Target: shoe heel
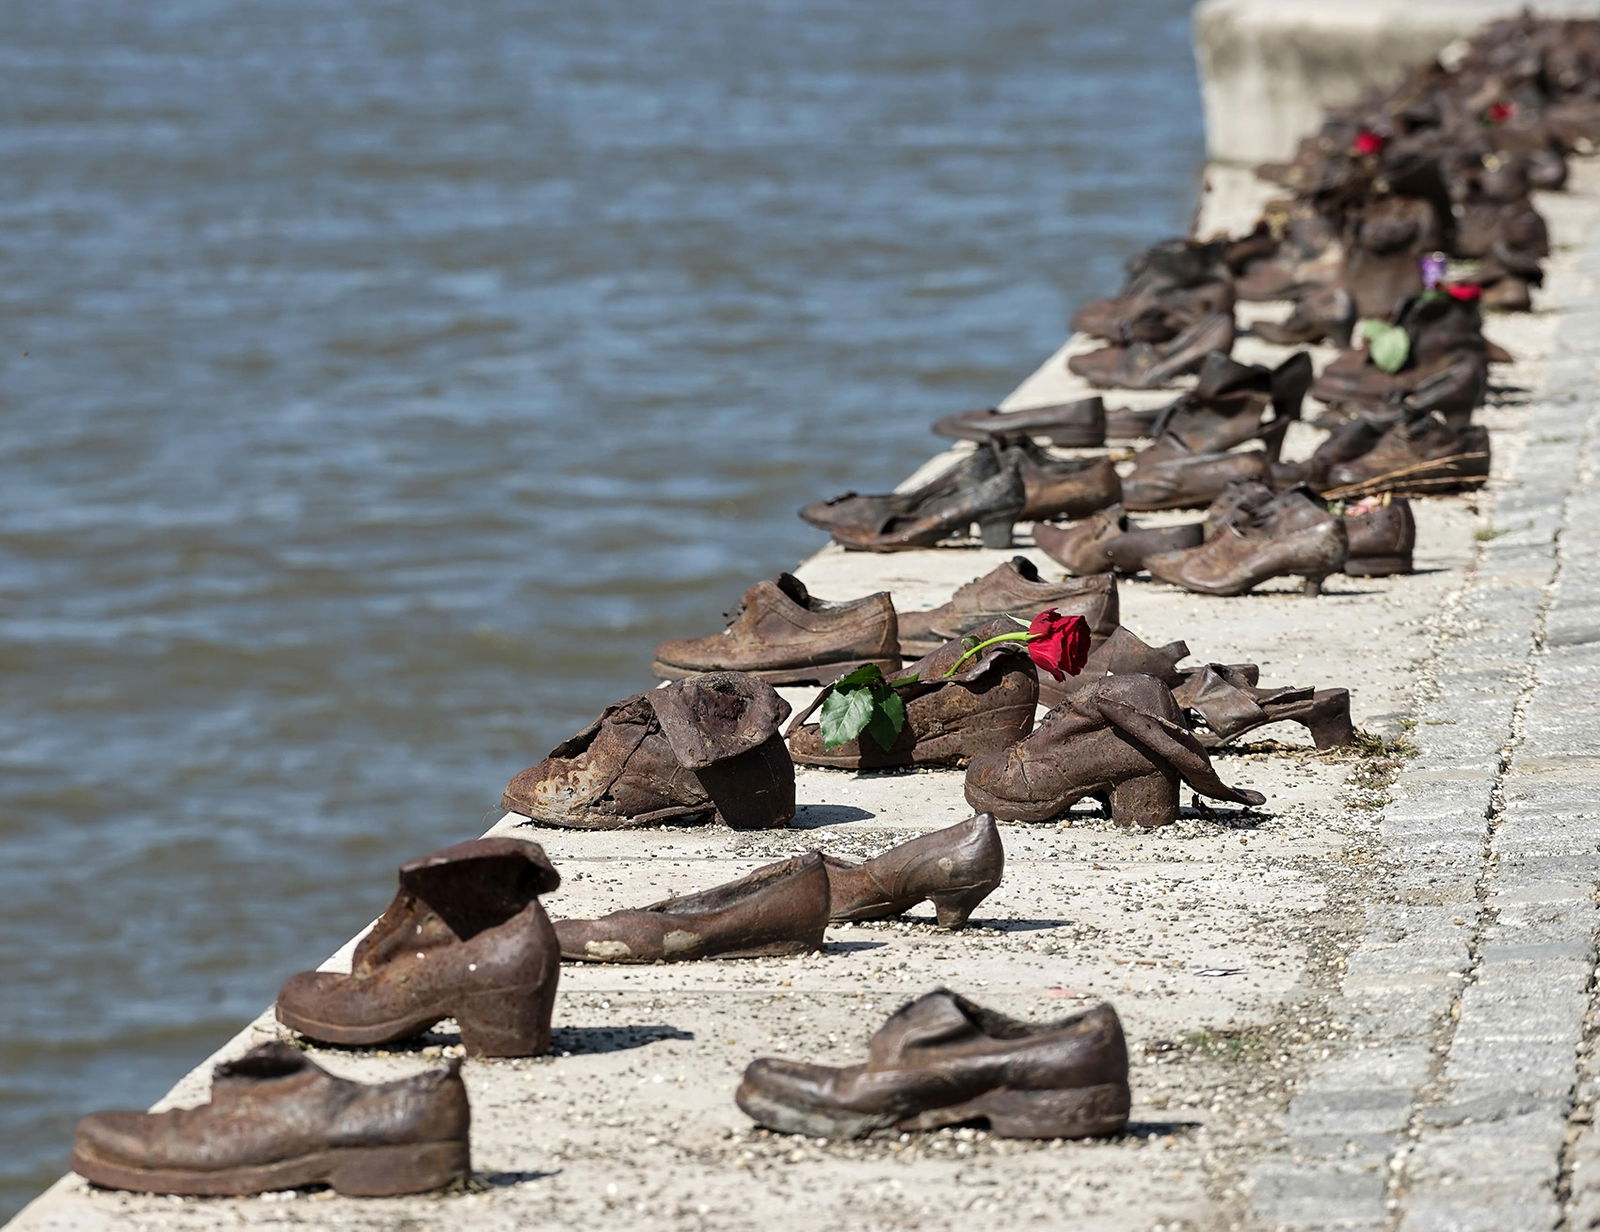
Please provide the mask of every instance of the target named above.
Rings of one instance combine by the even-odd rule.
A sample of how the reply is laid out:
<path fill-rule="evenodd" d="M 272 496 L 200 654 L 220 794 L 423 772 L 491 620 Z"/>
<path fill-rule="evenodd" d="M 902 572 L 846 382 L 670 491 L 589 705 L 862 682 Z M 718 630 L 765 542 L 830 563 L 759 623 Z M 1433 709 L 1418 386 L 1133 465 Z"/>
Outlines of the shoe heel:
<path fill-rule="evenodd" d="M 1355 731 L 1350 715 L 1348 697 L 1341 706 L 1334 707 L 1327 713 L 1316 717 L 1305 724 L 1317 749 L 1349 746 L 1355 742 Z"/>
<path fill-rule="evenodd" d="M 328 1184 L 340 1195 L 367 1197 L 391 1196 L 435 1190 L 467 1178 L 471 1171 L 469 1143 L 464 1140 L 384 1147 L 357 1148 L 341 1151 L 327 1178 Z"/>
<path fill-rule="evenodd" d="M 1149 828 L 1173 823 L 1178 817 L 1178 790 L 1176 774 L 1157 770 L 1149 774 L 1119 782 L 1111 789 L 1109 810 L 1112 821 L 1119 826 Z"/>
<path fill-rule="evenodd" d="M 1009 515 L 1001 519 L 984 521 L 979 524 L 982 547 L 990 549 L 1005 549 L 1013 546 L 1013 531 L 1014 519 Z"/>
<path fill-rule="evenodd" d="M 551 1016 L 557 981 L 554 977 L 543 984 L 478 993 L 465 997 L 455 1012 L 463 1046 L 468 1056 L 493 1057 L 539 1056 L 549 1049 Z"/>
<path fill-rule="evenodd" d="M 1381 577 L 1413 573 L 1412 559 L 1408 556 L 1398 555 L 1353 558 L 1347 561 L 1344 571 L 1348 576 L 1371 577 Z"/>
<path fill-rule="evenodd" d="M 1130 1093 L 1126 1083 L 1113 1083 L 1089 1087 L 1042 1091 L 1001 1091 L 983 1100 L 977 1111 L 988 1119 L 991 1132 L 998 1137 L 1028 1138 L 1080 1138 L 1116 1134 L 1126 1127 L 1130 1105 Z"/>
<path fill-rule="evenodd" d="M 1317 576 L 1305 575 L 1302 595 L 1307 598 L 1315 598 L 1320 596 L 1326 575 Z"/>
<path fill-rule="evenodd" d="M 929 900 L 935 908 L 937 925 L 950 930 L 959 930 L 965 926 L 973 910 L 991 893 L 998 883 L 994 883 L 929 894 Z"/>

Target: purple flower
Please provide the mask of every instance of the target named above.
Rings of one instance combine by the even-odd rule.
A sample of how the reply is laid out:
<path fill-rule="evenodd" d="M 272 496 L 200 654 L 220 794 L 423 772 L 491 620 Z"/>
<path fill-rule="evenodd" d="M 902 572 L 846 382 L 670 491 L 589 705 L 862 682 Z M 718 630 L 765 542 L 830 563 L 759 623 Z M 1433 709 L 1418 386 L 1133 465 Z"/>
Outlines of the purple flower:
<path fill-rule="evenodd" d="M 1420 258 L 1421 275 L 1425 290 L 1434 290 L 1443 281 L 1447 268 L 1447 258 L 1443 252 L 1432 252 Z"/>

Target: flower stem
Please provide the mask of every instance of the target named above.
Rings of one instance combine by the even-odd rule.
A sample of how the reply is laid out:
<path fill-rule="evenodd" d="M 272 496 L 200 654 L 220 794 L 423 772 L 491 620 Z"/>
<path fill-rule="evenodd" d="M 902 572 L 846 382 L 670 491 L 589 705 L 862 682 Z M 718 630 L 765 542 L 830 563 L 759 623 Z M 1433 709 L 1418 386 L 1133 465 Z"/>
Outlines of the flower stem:
<path fill-rule="evenodd" d="M 954 675 L 966 661 L 983 650 L 998 643 L 1018 641 L 1023 642 L 1033 640 L 1033 635 L 1025 631 L 1012 633 L 1002 634 L 988 639 L 969 648 L 953 666 L 943 674 L 943 678 L 948 678 Z"/>

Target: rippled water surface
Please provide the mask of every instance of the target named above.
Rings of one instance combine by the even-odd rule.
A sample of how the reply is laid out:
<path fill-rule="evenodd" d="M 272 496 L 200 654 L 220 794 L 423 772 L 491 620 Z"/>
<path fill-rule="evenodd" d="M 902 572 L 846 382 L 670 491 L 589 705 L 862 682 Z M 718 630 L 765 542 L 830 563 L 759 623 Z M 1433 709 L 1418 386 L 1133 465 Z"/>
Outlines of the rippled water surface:
<path fill-rule="evenodd" d="M 891 485 L 932 450 L 931 417 L 999 398 L 1058 342 L 1071 304 L 1114 287 L 1127 252 L 1186 223 L 1201 153 L 1185 1 L 747 0 L 314 4 L 301 0 L 56 0 L 0 8 L 0 841 L 0 1051 L 0 1216 L 12 1211 L 62 1167 L 74 1117 L 97 1106 L 142 1106 L 270 1000 L 286 973 L 321 959 L 385 903 L 400 859 L 480 832 L 506 779 L 614 698 L 643 684 L 655 640 L 715 630 L 743 588 L 822 543 L 792 512 L 806 499 Z"/>

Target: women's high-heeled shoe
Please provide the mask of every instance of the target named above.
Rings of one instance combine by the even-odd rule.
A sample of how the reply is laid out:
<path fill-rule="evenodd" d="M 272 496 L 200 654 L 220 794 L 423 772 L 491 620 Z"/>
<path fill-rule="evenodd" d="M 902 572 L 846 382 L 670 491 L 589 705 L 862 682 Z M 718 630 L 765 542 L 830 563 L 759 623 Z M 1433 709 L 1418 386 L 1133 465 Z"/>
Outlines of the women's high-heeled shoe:
<path fill-rule="evenodd" d="M 416 1036 L 447 1016 L 457 1019 L 466 1053 L 475 1056 L 534 1056 L 547 1050 L 559 969 L 557 938 L 537 897 L 558 887 L 561 880 L 538 843 L 492 836 L 457 844 L 402 865 L 395 898 L 355 949 L 349 973 L 309 971 L 291 977 L 277 997 L 276 1014 L 281 1024 L 313 1040 L 344 1045 L 381 1045 Z"/>
<path fill-rule="evenodd" d="M 1119 825 L 1149 827 L 1169 824 L 1178 818 L 1180 781 L 1207 797 L 1255 806 L 1265 802 L 1260 792 L 1229 787 L 1217 776 L 1203 747 L 1187 726 L 1169 688 L 1151 675 L 1114 675 L 1076 693 L 1052 710 L 1030 735 L 1004 751 L 974 760 L 968 768 L 964 792 L 970 805 L 1005 820 L 1044 821 L 1056 817 L 1080 799 L 1092 796 L 1106 802 L 1112 820 Z"/>
<path fill-rule="evenodd" d="M 824 854 L 831 898 L 830 921 L 837 922 L 876 920 L 898 916 L 923 900 L 932 901 L 939 926 L 954 930 L 964 927 L 974 908 L 1001 883 L 1005 858 L 998 828 L 991 814 L 978 814 L 973 818 L 898 845 L 866 862 L 856 863 Z"/>
<path fill-rule="evenodd" d="M 1298 722 L 1308 729 L 1318 749 L 1352 745 L 1356 736 L 1351 719 L 1349 690 L 1341 688 L 1260 688 L 1228 665 L 1209 664 L 1192 673 L 1172 692 L 1179 706 L 1198 715 L 1205 726 L 1195 734 L 1207 748 L 1217 748 L 1265 725 L 1287 721 Z"/>
<path fill-rule="evenodd" d="M 1034 523 L 1033 534 L 1036 546 L 1072 574 L 1080 576 L 1091 575 L 1109 570 L 1117 574 L 1130 575 L 1142 572 L 1145 556 L 1198 546 L 1204 536 L 1204 524 L 1198 522 L 1166 527 L 1141 527 L 1132 522 L 1120 505 L 1115 505 L 1087 519 L 1064 527 L 1045 523 Z"/>
<path fill-rule="evenodd" d="M 1228 522 L 1198 548 L 1150 557 L 1144 562 L 1152 576 L 1196 593 L 1230 596 L 1242 594 L 1273 578 L 1298 575 L 1304 579 L 1304 593 L 1309 597 L 1317 596 L 1326 577 L 1343 570 L 1348 550 L 1347 532 L 1342 518 L 1336 517 L 1302 488 L 1281 496 L 1266 507 Z"/>

